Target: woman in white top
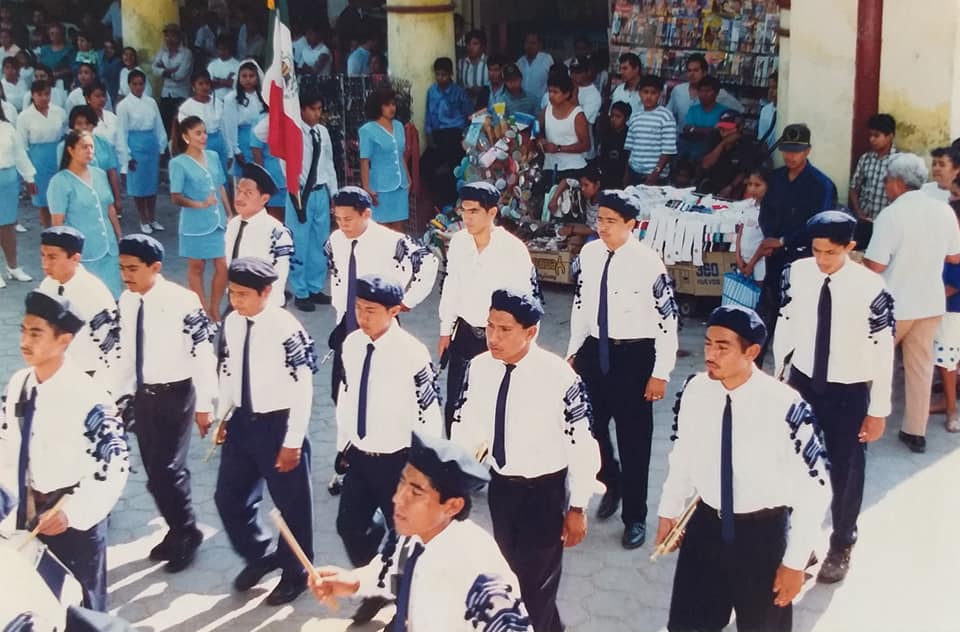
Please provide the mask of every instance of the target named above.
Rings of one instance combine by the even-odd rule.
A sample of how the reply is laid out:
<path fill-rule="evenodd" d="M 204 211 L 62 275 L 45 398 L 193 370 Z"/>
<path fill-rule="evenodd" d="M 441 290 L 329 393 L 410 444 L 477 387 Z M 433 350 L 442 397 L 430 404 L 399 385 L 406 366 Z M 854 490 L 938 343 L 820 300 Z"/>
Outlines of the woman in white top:
<path fill-rule="evenodd" d="M 4 87 L 0 83 L 0 108 L 2 110 L 5 120 L 15 126 L 18 115 L 18 110 L 8 97 Z"/>
<path fill-rule="evenodd" d="M 18 266 L 15 228 L 18 208 L 18 196 L 14 193 L 19 190 L 18 173 L 26 181 L 28 191 L 32 194 L 36 194 L 37 188 L 34 182 L 36 171 L 26 152 L 23 139 L 13 126 L 0 111 L 0 191 L 6 192 L 0 199 L 0 247 L 5 255 L 7 274 L 14 279 L 24 281 L 32 280 Z M 0 289 L 6 285 L 3 275 L 0 275 Z"/>
<path fill-rule="evenodd" d="M 121 69 L 119 79 L 118 104 L 125 96 L 130 94 L 130 89 L 129 76 L 132 71 L 139 69 L 138 55 L 135 49 L 131 47 L 124 47 L 121 58 L 124 67 Z M 144 91 L 143 96 L 153 98 L 152 88 L 149 82 L 147 82 Z"/>
<path fill-rule="evenodd" d="M 544 175 L 538 184 L 542 183 L 541 193 L 556 180 L 571 178 L 577 179 L 586 164 L 584 153 L 590 150 L 589 124 L 581 108 L 574 102 L 574 88 L 571 78 L 565 74 L 553 72 L 548 79 L 549 104 L 541 114 L 541 126 L 545 133 L 540 145 L 545 156 L 543 168 Z"/>
<path fill-rule="evenodd" d="M 46 81 L 51 87 L 51 96 L 50 103 L 66 111 L 67 94 L 57 81 L 57 84 L 52 83 L 53 74 L 47 66 L 39 64 L 33 70 L 34 79 L 27 85 L 32 86 L 34 81 Z M 32 90 L 27 90 L 23 98 L 21 112 L 27 109 L 32 103 Z"/>
<path fill-rule="evenodd" d="M 263 73 L 259 65 L 254 60 L 246 60 L 240 65 L 237 75 L 234 90 L 227 94 L 223 101 L 223 130 L 229 152 L 234 160 L 234 176 L 240 176 L 243 165 L 253 160 L 251 148 L 251 134 L 253 128 L 268 109 L 262 97 L 262 83 Z"/>
<path fill-rule="evenodd" d="M 205 68 L 195 72 L 191 79 L 193 96 L 183 102 L 179 108 L 177 121 L 181 122 L 188 117 L 195 116 L 202 120 L 207 134 L 207 150 L 216 152 L 220 160 L 222 173 L 228 174 L 231 162 L 222 129 L 223 104 L 214 95 L 212 91 L 212 83 L 209 72 Z"/>
<path fill-rule="evenodd" d="M 95 66 L 90 63 L 84 62 L 78 65 L 77 76 L 77 81 L 79 85 L 70 92 L 67 98 L 67 104 L 65 108 L 67 112 L 74 107 L 87 104 L 84 91 L 100 82 L 99 81 Z M 106 109 L 112 112 L 113 108 L 112 102 L 108 94 L 106 96 Z"/>
<path fill-rule="evenodd" d="M 127 194 L 133 198 L 140 218 L 141 232 L 148 234 L 165 229 L 155 218 L 156 200 L 159 178 L 159 157 L 167 147 L 167 137 L 156 101 L 146 94 L 146 75 L 140 69 L 133 69 L 128 75 L 128 95 L 118 104 L 117 111 L 118 120 L 117 149 L 121 173 L 126 175 Z"/>
<path fill-rule="evenodd" d="M 57 147 L 67 128 L 67 116 L 63 109 L 51 103 L 51 85 L 45 81 L 37 80 L 31 86 L 32 104 L 22 112 L 18 118 L 16 127 L 24 141 L 31 161 L 36 169 L 36 191 L 32 199 L 33 205 L 38 208 L 41 223 L 43 227 L 49 227 L 51 223 L 49 207 L 47 201 L 47 188 L 51 179 L 58 169 Z"/>

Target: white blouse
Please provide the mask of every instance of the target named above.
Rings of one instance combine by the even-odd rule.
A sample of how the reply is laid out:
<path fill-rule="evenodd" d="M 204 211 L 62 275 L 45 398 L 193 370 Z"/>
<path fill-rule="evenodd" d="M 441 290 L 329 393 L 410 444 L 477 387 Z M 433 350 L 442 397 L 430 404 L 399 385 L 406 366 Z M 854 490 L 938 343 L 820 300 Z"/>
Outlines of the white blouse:
<path fill-rule="evenodd" d="M 206 103 L 202 103 L 193 98 L 188 99 L 181 104 L 178 114 L 178 121 L 182 121 L 189 116 L 196 116 L 203 120 L 208 134 L 219 132 L 222 126 L 223 106 L 222 101 L 218 100 L 215 96 L 211 96 L 210 100 Z"/>
<path fill-rule="evenodd" d="M 26 182 L 33 183 L 36 170 L 26 153 L 23 139 L 11 123 L 0 120 L 0 169 L 15 167 Z"/>
<path fill-rule="evenodd" d="M 58 106 L 51 104 L 46 115 L 42 114 L 32 105 L 24 110 L 17 120 L 17 129 L 27 146 L 35 144 L 57 142 L 61 140 L 66 130 L 67 124 L 66 112 Z"/>

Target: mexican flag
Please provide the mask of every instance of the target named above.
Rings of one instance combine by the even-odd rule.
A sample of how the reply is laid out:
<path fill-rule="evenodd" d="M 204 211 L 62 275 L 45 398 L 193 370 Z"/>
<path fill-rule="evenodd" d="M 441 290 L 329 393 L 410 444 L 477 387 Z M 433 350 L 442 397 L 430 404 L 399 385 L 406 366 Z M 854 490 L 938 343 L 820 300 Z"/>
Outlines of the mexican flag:
<path fill-rule="evenodd" d="M 286 0 L 267 0 L 270 13 L 269 43 L 268 47 L 269 63 L 264 78 L 263 99 L 269 107 L 269 121 L 268 144 L 271 154 L 285 162 L 286 185 L 289 192 L 298 198 L 303 156 L 303 138 L 301 130 L 302 123 L 291 36 Z"/>

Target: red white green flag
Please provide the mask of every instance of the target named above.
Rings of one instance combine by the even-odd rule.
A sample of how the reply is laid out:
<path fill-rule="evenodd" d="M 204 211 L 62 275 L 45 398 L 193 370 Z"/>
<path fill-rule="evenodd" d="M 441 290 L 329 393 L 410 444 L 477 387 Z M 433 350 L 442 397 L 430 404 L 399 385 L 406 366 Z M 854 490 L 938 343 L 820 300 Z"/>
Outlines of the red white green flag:
<path fill-rule="evenodd" d="M 296 77 L 291 34 L 286 0 L 267 0 L 270 11 L 270 21 L 268 54 L 270 59 L 264 78 L 263 98 L 269 107 L 269 120 L 268 143 L 271 154 L 286 162 L 286 185 L 289 192 L 298 198 L 303 156 L 303 141 L 297 78 Z"/>

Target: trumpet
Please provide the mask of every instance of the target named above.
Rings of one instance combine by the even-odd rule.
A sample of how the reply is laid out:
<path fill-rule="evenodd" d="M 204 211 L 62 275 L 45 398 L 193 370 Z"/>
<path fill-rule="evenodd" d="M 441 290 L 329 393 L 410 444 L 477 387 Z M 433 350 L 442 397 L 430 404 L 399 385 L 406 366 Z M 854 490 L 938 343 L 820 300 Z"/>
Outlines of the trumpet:
<path fill-rule="evenodd" d="M 656 546 L 650 558 L 651 561 L 655 561 L 660 556 L 669 553 L 676 546 L 683 534 L 688 523 L 701 499 L 698 494 L 685 509 L 677 521 L 675 525 L 667 535 L 663 542 Z"/>
<path fill-rule="evenodd" d="M 230 406 L 222 418 L 217 422 L 215 430 L 212 434 L 211 439 L 212 443 L 203 460 L 204 463 L 208 462 L 215 452 L 217 448 L 225 442 L 227 433 L 227 424 L 235 409 L 235 406 Z"/>

